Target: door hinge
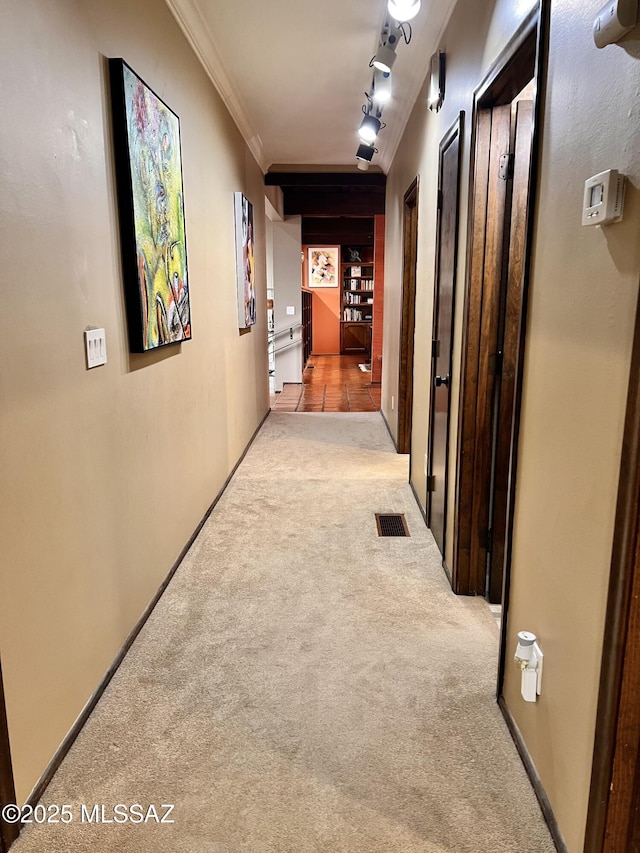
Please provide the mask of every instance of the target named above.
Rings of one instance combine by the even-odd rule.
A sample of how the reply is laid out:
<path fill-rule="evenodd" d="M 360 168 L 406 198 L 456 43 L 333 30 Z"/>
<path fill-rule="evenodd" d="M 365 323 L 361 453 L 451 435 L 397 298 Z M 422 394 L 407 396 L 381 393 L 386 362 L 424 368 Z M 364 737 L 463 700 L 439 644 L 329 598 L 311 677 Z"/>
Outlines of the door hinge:
<path fill-rule="evenodd" d="M 435 491 L 435 477 L 434 475 L 430 475 L 428 476 L 427 477 L 427 492 L 430 493 Z"/>
<path fill-rule="evenodd" d="M 441 189 L 438 189 L 437 194 L 437 208 L 438 210 L 442 210 L 443 202 L 443 193 Z"/>
<path fill-rule="evenodd" d="M 436 339 L 432 340 L 432 358 L 435 358 L 439 357 L 440 353 L 440 341 Z"/>
<path fill-rule="evenodd" d="M 493 536 L 493 532 L 492 528 L 487 528 L 483 533 L 480 538 L 480 543 L 482 548 L 488 552 L 492 552 Z"/>
<path fill-rule="evenodd" d="M 502 371 L 503 363 L 503 352 L 499 350 L 498 352 L 491 354 L 489 361 L 489 368 L 491 373 L 495 375 L 501 375 Z"/>
<path fill-rule="evenodd" d="M 501 156 L 499 162 L 499 179 L 506 180 L 513 176 L 513 170 L 514 158 L 512 153 L 507 153 L 502 155 Z"/>

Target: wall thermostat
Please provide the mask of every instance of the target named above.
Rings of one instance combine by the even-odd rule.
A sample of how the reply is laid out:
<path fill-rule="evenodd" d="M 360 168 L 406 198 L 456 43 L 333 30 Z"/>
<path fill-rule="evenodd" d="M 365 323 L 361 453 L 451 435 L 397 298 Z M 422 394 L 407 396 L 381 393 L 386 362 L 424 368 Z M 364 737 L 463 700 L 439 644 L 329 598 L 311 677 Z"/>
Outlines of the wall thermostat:
<path fill-rule="evenodd" d="M 614 168 L 600 173 L 590 178 L 585 182 L 582 221 L 582 226 L 599 225 L 616 222 L 622 220 L 625 183 L 625 176 L 620 174 Z"/>
<path fill-rule="evenodd" d="M 593 34 L 595 43 L 598 48 L 603 48 L 607 45 L 615 43 L 637 25 L 638 0 L 610 0 L 599 10 L 593 26 Z"/>

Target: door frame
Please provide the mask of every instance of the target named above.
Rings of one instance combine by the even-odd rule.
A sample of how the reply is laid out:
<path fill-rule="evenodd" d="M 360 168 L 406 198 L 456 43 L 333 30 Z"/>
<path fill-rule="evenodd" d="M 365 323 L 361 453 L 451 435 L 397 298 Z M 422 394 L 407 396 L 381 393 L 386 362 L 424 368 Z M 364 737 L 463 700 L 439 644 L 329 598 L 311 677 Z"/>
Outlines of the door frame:
<path fill-rule="evenodd" d="M 1 661 L 0 662 L 0 809 L 5 805 L 16 802 L 14 782 L 11 759 L 6 710 L 3 685 Z M 19 824 L 8 824 L 0 819 L 0 853 L 6 853 L 13 842 L 19 835 Z"/>
<path fill-rule="evenodd" d="M 398 453 L 410 453 L 412 424 L 415 317 L 418 220 L 419 179 L 417 176 L 404 194 L 403 209 L 403 268 L 398 390 L 397 409 L 397 435 L 396 448 Z"/>
<path fill-rule="evenodd" d="M 484 272 L 484 248 L 486 211 L 476 217 L 476 184 L 478 147 L 487 110 L 511 102 L 533 76 L 536 86 L 532 132 L 531 168 L 524 253 L 521 306 L 514 385 L 514 420 L 509 445 L 510 470 L 505 549 L 505 566 L 503 588 L 503 627 L 508 599 L 510 545 L 517 463 L 517 451 L 529 280 L 541 126 L 546 63 L 546 47 L 550 0 L 542 0 L 529 13 L 474 93 L 471 141 L 471 161 L 469 183 L 467 244 L 467 271 L 465 292 L 456 463 L 455 505 L 452 586 L 457 594 L 484 595 L 486 579 L 486 549 L 478 546 L 485 531 L 480 529 L 482 519 L 474 517 L 473 506 L 489 505 L 490 483 L 485 470 L 478 471 L 491 457 L 490 453 L 478 454 L 478 448 L 491 442 L 491 433 L 477 435 L 479 410 L 477 390 L 478 371 L 481 358 L 487 358 L 489 354 L 483 350 L 480 335 Z M 499 695 L 503 675 L 499 670 Z"/>
<path fill-rule="evenodd" d="M 624 853 L 630 849 L 633 831 L 638 832 L 637 798 L 640 787 L 640 299 L 636 314 L 636 322 L 622 450 L 603 647 L 593 759 L 584 853 Z"/>
<path fill-rule="evenodd" d="M 459 238 L 460 186 L 464 132 L 465 111 L 460 111 L 459 115 L 441 139 L 439 146 L 438 173 L 438 199 L 436 231 L 433 315 L 432 332 L 432 349 L 430 379 L 430 398 L 427 441 L 428 463 L 425 515 L 427 526 L 431 528 L 432 489 L 428 488 L 433 471 L 433 430 L 435 393 L 434 389 L 436 358 L 433 349 L 434 343 L 437 339 L 437 327 L 439 316 L 439 286 L 441 243 L 440 229 L 442 217 L 442 177 L 444 153 L 454 141 L 458 138 L 458 153 L 456 199 L 454 234 L 454 252 L 451 313 L 452 319 L 449 358 L 451 368 L 450 373 L 447 413 L 447 425 L 445 451 L 445 457 L 448 461 L 450 444 L 450 420 L 453 356 L 454 327 L 456 296 Z M 446 562 L 446 546 L 449 468 L 446 462 L 444 483 L 442 485 L 444 492 L 444 512 L 442 564 L 451 581 L 451 574 Z"/>

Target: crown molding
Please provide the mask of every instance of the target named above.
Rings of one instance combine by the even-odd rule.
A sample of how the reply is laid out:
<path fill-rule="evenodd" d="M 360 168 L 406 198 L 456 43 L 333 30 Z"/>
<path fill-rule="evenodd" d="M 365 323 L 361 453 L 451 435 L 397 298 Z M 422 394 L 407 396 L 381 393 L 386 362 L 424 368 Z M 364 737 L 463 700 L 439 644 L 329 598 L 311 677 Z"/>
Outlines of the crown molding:
<path fill-rule="evenodd" d="M 267 168 L 262 141 L 251 125 L 246 108 L 235 89 L 222 61 L 216 42 L 196 0 L 165 0 L 166 3 L 229 112 L 254 157 L 264 174 Z"/>

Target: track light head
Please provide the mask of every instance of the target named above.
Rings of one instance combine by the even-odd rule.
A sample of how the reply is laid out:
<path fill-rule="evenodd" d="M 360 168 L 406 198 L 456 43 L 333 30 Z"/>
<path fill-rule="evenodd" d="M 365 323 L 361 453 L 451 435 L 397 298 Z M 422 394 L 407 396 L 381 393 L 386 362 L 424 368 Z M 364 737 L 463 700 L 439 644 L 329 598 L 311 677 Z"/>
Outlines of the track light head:
<path fill-rule="evenodd" d="M 390 73 L 396 58 L 396 54 L 394 49 L 386 44 L 380 46 L 376 54 L 372 61 L 374 67 L 379 70 L 386 73 Z"/>
<path fill-rule="evenodd" d="M 362 142 L 370 145 L 375 142 L 376 137 L 382 126 L 381 119 L 366 112 L 359 128 L 359 135 Z"/>
<path fill-rule="evenodd" d="M 388 12 L 393 19 L 400 22 L 405 22 L 413 19 L 418 13 L 421 7 L 421 0 L 388 0 Z"/>
<path fill-rule="evenodd" d="M 395 52 L 401 38 L 404 37 L 402 28 L 392 25 L 389 29 L 385 28 L 378 50 L 370 64 L 383 72 L 390 73 L 396 58 Z"/>
<path fill-rule="evenodd" d="M 360 162 L 364 162 L 368 164 L 371 162 L 373 156 L 378 150 L 371 145 L 366 143 L 361 143 L 358 148 L 356 153 L 356 157 L 358 161 L 358 167 L 361 169 Z"/>
<path fill-rule="evenodd" d="M 376 68 L 374 74 L 372 98 L 378 105 L 386 104 L 390 99 L 392 93 L 391 72 L 387 71 L 386 72 Z"/>

